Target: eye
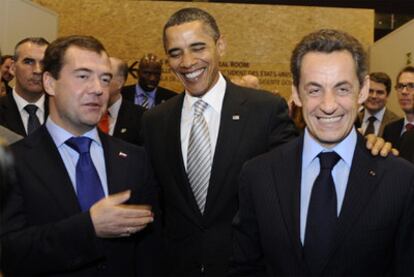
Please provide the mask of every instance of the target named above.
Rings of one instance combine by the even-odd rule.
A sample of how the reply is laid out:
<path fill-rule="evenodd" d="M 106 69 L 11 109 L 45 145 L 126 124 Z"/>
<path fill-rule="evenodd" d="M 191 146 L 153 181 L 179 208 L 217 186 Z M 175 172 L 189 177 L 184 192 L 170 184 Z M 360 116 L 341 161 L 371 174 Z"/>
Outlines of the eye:
<path fill-rule="evenodd" d="M 204 50 L 206 48 L 205 45 L 200 45 L 192 47 L 192 50 L 195 52 L 200 52 Z"/>
<path fill-rule="evenodd" d="M 24 60 L 23 58 L 23 63 L 29 65 L 30 65 L 34 64 L 34 60 L 33 59 L 25 58 Z"/>
<path fill-rule="evenodd" d="M 352 89 L 348 86 L 341 86 L 337 88 L 337 90 L 338 94 L 343 95 L 344 95 L 348 94 L 351 90 Z"/>
<path fill-rule="evenodd" d="M 87 80 L 89 77 L 89 75 L 87 74 L 78 74 L 76 77 L 79 79 L 83 80 Z"/>
<path fill-rule="evenodd" d="M 321 90 L 321 89 L 317 87 L 312 87 L 314 88 L 309 88 L 307 92 L 310 96 L 315 96 L 320 94 Z"/>
<path fill-rule="evenodd" d="M 112 78 L 109 76 L 105 76 L 101 78 L 101 80 L 105 85 L 109 85 L 111 81 Z"/>
<path fill-rule="evenodd" d="M 179 50 L 173 50 L 168 53 L 168 54 L 170 58 L 177 58 L 181 55 L 181 51 Z"/>

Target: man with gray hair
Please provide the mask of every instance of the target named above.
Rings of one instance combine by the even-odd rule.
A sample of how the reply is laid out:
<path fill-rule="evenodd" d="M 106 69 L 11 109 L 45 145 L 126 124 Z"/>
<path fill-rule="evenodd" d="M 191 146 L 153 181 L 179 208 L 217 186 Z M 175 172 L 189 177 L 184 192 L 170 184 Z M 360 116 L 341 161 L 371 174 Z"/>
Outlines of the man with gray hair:
<path fill-rule="evenodd" d="M 11 130 L 23 136 L 27 136 L 36 130 L 39 126 L 43 124 L 48 114 L 48 106 L 42 83 L 42 62 L 46 48 L 49 44 L 48 41 L 40 37 L 30 37 L 22 40 L 15 45 L 14 61 L 10 69 L 15 77 L 15 86 L 13 92 L 6 95 L 0 98 L 0 123 Z"/>
<path fill-rule="evenodd" d="M 240 208 L 234 220 L 234 255 L 230 272 L 235 275 L 268 276 L 353 276 L 414 275 L 414 167 L 404 160 L 391 156 L 381 158 L 372 156 L 364 146 L 364 138 L 356 131 L 354 124 L 358 111 L 358 106 L 367 99 L 369 88 L 366 55 L 361 44 L 349 34 L 335 30 L 320 30 L 304 37 L 294 49 L 291 59 L 291 70 L 293 77 L 292 93 L 295 104 L 302 108 L 306 128 L 302 136 L 245 164 L 240 177 L 239 198 Z"/>

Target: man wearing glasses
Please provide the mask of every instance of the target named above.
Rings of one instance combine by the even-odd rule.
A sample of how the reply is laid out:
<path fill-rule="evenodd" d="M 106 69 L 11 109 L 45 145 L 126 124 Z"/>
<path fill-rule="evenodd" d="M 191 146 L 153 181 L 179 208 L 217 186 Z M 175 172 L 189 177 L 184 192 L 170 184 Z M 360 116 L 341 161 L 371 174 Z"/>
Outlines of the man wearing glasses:
<path fill-rule="evenodd" d="M 414 66 L 408 66 L 401 70 L 397 77 L 396 89 L 399 102 L 401 108 L 405 114 L 404 118 L 391 123 L 387 125 L 384 129 L 383 138 L 387 141 L 392 143 L 395 148 L 400 149 L 400 144 L 404 134 L 408 131 L 414 129 Z"/>

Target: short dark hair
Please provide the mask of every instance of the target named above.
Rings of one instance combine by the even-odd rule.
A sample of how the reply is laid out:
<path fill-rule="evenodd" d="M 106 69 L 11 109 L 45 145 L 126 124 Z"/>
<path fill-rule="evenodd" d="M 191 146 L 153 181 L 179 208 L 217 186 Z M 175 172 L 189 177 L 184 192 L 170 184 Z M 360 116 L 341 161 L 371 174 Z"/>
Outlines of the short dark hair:
<path fill-rule="evenodd" d="M 42 37 L 28 37 L 23 39 L 17 43 L 14 49 L 14 56 L 13 58 L 16 62 L 18 59 L 18 51 L 17 51 L 19 46 L 26 43 L 31 43 L 40 46 L 48 46 L 49 44 L 49 42 L 45 39 Z"/>
<path fill-rule="evenodd" d="M 46 50 L 45 55 L 43 62 L 44 72 L 49 72 L 55 79 L 59 79 L 59 74 L 62 68 L 64 63 L 64 59 L 66 52 L 69 47 L 74 46 L 82 49 L 89 50 L 95 52 L 99 54 L 106 51 L 102 43 L 98 40 L 91 36 L 87 36 L 73 35 L 59 38 L 54 41 L 50 44 Z"/>
<path fill-rule="evenodd" d="M 370 80 L 384 85 L 386 89 L 387 96 L 389 95 L 391 91 L 392 83 L 391 79 L 386 73 L 382 72 L 374 72 L 369 74 Z"/>
<path fill-rule="evenodd" d="M 397 85 L 399 82 L 400 77 L 403 73 L 407 72 L 412 73 L 414 73 L 414 66 L 407 66 L 403 68 L 398 74 L 396 80 Z"/>
<path fill-rule="evenodd" d="M 356 65 L 356 71 L 361 87 L 367 74 L 367 55 L 361 44 L 357 39 L 345 32 L 331 29 L 321 29 L 321 30 L 308 34 L 297 44 L 292 53 L 290 65 L 294 86 L 298 87 L 299 85 L 301 64 L 304 56 L 310 52 L 314 52 L 331 53 L 335 51 L 348 51 L 352 56 Z"/>
<path fill-rule="evenodd" d="M 205 11 L 201 9 L 192 7 L 194 8 L 184 8 L 179 10 L 172 15 L 164 26 L 163 33 L 163 37 L 164 49 L 166 46 L 166 29 L 170 27 L 179 25 L 195 21 L 202 21 L 205 25 L 209 27 L 208 30 L 215 41 L 217 41 L 220 37 L 220 31 L 218 26 L 214 17 Z"/>
<path fill-rule="evenodd" d="M 2 55 L 0 58 L 0 65 L 3 65 L 7 59 L 13 59 L 13 56 L 11 55 Z"/>

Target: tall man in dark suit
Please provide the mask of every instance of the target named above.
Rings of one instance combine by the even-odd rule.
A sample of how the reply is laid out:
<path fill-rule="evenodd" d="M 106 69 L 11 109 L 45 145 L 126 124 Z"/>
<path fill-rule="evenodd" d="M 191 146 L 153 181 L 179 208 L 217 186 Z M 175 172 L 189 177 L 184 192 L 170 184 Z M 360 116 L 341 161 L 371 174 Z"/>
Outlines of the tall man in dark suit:
<path fill-rule="evenodd" d="M 414 66 L 407 66 L 397 75 L 397 79 L 396 86 L 397 95 L 401 109 L 404 111 L 405 117 L 399 120 L 393 122 L 389 124 L 384 128 L 384 132 L 383 136 L 385 140 L 389 141 L 398 149 L 400 149 L 401 138 L 407 130 L 411 130 L 414 129 Z"/>
<path fill-rule="evenodd" d="M 49 43 L 43 38 L 33 37 L 23 39 L 15 45 L 14 61 L 10 69 L 15 77 L 15 87 L 12 93 L 0 98 L 0 124 L 21 135 L 26 136 L 31 133 L 42 124 L 43 124 L 48 114 L 47 100 L 43 89 L 42 80 L 42 61 L 44 56 L 45 50 Z"/>
<path fill-rule="evenodd" d="M 293 95 L 295 103 L 303 109 L 303 115 L 307 126 L 303 135 L 289 143 L 246 163 L 241 173 L 239 193 L 240 209 L 234 221 L 234 254 L 232 269 L 233 275 L 312 276 L 353 276 L 414 275 L 414 167 L 403 160 L 392 156 L 385 158 L 374 157 L 365 149 L 363 137 L 358 134 L 353 126 L 358 110 L 358 104 L 362 104 L 368 95 L 369 81 L 367 74 L 366 55 L 361 44 L 352 36 L 336 30 L 321 30 L 304 37 L 294 50 L 291 59 L 291 70 L 293 77 Z"/>
<path fill-rule="evenodd" d="M 153 246 L 149 245 L 155 225 L 149 225 L 154 219 L 150 206 L 157 210 L 154 183 L 149 164 L 143 149 L 98 132 L 96 126 L 105 110 L 108 101 L 111 72 L 109 58 L 102 44 L 93 37 L 71 36 L 58 39 L 46 49 L 43 80 L 45 89 L 50 97 L 50 115 L 45 125 L 12 147 L 16 160 L 18 182 L 10 187 L 4 199 L 1 215 L 1 240 L 3 249 L 2 268 L 7 275 L 27 275 L 49 274 L 56 275 L 136 275 L 152 273 L 150 266 L 156 261 L 152 255 Z"/>
<path fill-rule="evenodd" d="M 113 75 L 110 86 L 110 94 L 107 113 L 101 120 L 99 126 L 102 130 L 107 130 L 107 133 L 115 137 L 117 137 L 131 143 L 138 145 L 143 145 L 140 137 L 141 121 L 142 115 L 145 110 L 143 107 L 135 105 L 131 102 L 124 99 L 121 94 L 121 89 L 125 83 L 128 75 L 128 65 L 123 61 L 114 57 L 110 57 L 111 67 Z"/>
<path fill-rule="evenodd" d="M 165 267 L 169 274 L 178 275 L 226 275 L 228 262 L 231 252 L 231 222 L 238 207 L 237 188 L 237 177 L 242 164 L 249 159 L 287 141 L 296 135 L 295 127 L 287 114 L 287 105 L 282 98 L 265 92 L 239 87 L 226 80 L 219 71 L 219 59 L 224 53 L 225 44 L 215 21 L 211 15 L 202 10 L 191 8 L 181 10 L 172 15 L 164 27 L 164 45 L 171 68 L 185 88 L 185 93 L 171 99 L 163 104 L 145 112 L 143 119 L 144 141 L 162 190 L 163 221 L 166 246 L 166 254 L 168 263 Z M 196 139 L 199 119 L 203 119 L 203 139 Z M 201 116 L 194 116 L 199 108 L 197 102 L 207 106 Z M 208 142 L 204 146 L 198 145 L 196 141 Z"/>
<path fill-rule="evenodd" d="M 145 109 L 149 109 L 163 102 L 176 95 L 176 93 L 172 91 L 165 88 L 159 86 L 162 70 L 162 64 L 156 55 L 152 54 L 145 54 L 141 59 L 139 64 L 138 73 L 138 80 L 137 84 L 133 85 L 125 86 L 122 90 L 122 94 L 125 99 L 145 108 Z"/>
<path fill-rule="evenodd" d="M 390 78 L 386 73 L 380 72 L 374 72 L 369 74 L 370 79 L 370 83 L 369 94 L 367 99 L 364 103 L 364 110 L 358 114 L 358 118 L 361 123 L 362 131 L 365 135 L 372 133 L 378 136 L 382 137 L 383 131 L 385 126 L 390 123 L 399 119 L 397 115 L 386 107 L 387 101 L 391 92 L 392 82 Z"/>

